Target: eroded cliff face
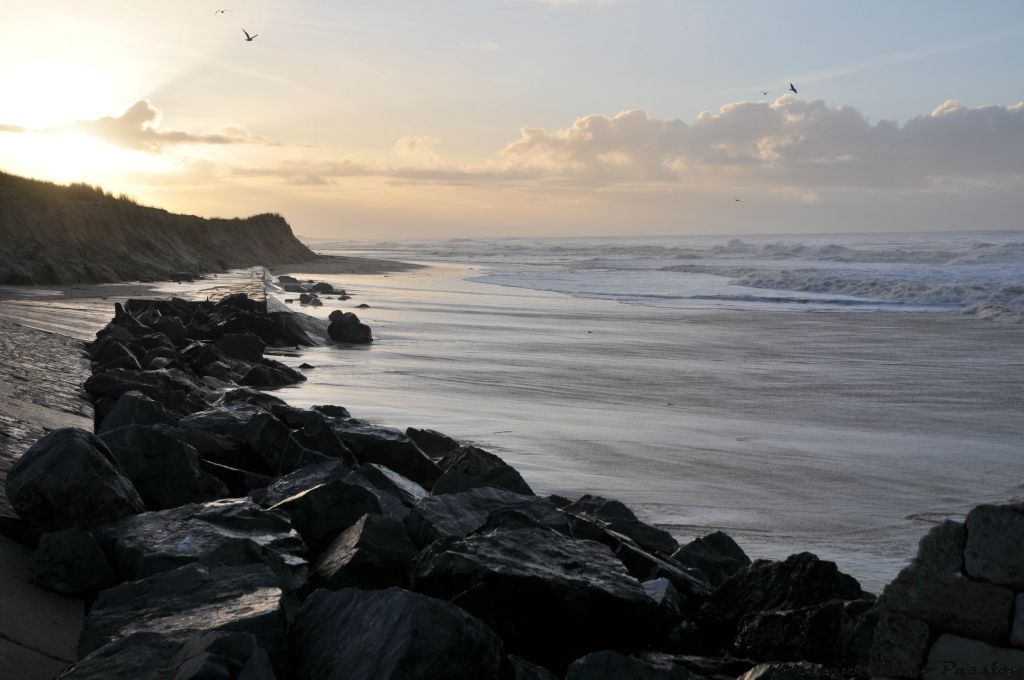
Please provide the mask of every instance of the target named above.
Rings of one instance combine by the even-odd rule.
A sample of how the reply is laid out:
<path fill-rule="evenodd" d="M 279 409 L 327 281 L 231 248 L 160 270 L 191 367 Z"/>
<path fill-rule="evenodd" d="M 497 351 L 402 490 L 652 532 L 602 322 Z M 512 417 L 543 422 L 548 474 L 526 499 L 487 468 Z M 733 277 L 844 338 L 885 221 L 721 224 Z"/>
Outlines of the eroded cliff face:
<path fill-rule="evenodd" d="M 61 186 L 0 174 L 0 284 L 62 284 L 112 282 L 145 278 L 164 279 L 177 272 L 199 273 L 248 266 L 293 263 L 311 260 L 317 256 L 295 238 L 289 225 L 279 214 L 263 214 L 241 219 L 208 219 L 139 205 L 82 185 Z"/>

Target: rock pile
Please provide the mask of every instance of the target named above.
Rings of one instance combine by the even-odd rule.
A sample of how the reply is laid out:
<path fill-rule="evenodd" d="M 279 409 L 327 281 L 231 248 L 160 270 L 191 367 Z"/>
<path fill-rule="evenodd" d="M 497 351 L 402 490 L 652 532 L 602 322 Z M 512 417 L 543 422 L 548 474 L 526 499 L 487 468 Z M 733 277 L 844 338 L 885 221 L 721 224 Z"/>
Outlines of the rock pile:
<path fill-rule="evenodd" d="M 243 678 L 250 680 L 587 679 L 828 677 L 840 672 L 918 678 L 924 663 L 976 652 L 974 644 L 997 659 L 1024 652 L 1001 648 L 1024 641 L 1024 624 L 1011 617 L 1024 584 L 1024 516 L 1017 509 L 980 508 L 962 525 L 943 525 L 925 539 L 919 559 L 887 589 L 881 607 L 834 564 L 804 552 L 782 561 L 751 561 L 731 538 L 718 532 L 681 546 L 670 533 L 644 522 L 621 502 L 588 494 L 576 500 L 538 496 L 514 468 L 485 450 L 430 430 L 395 430 L 356 419 L 340 405 L 298 409 L 256 388 L 291 383 L 302 377 L 262 355 L 266 347 L 310 342 L 287 315 L 271 315 L 243 297 L 217 303 L 129 302 L 89 348 L 94 371 L 86 386 L 96 405 L 96 433 L 61 429 L 42 438 L 11 470 L 6 489 L 17 512 L 42 533 L 36 556 L 35 579 L 45 587 L 82 598 L 89 604 L 77 663 L 65 679 Z"/>

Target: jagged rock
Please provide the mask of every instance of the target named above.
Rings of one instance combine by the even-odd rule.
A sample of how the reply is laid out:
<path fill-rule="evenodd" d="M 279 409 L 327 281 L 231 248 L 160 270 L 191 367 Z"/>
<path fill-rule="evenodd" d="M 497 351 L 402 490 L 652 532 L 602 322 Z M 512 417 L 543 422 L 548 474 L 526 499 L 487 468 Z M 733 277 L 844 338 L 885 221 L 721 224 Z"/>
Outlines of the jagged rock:
<path fill-rule="evenodd" d="M 275 575 L 265 564 L 231 567 L 207 567 L 190 565 L 111 588 L 100 593 L 85 620 L 79 642 L 79 653 L 84 656 L 135 633 L 160 633 L 173 636 L 222 631 L 249 633 L 257 640 L 270 657 L 276 672 L 283 675 L 288 665 L 285 631 L 288 623 L 287 611 L 296 605 L 279 587 Z"/>
<path fill-rule="evenodd" d="M 332 418 L 347 419 L 351 417 L 351 415 L 347 409 L 343 407 L 334 405 L 318 405 L 313 406 L 313 410 Z"/>
<path fill-rule="evenodd" d="M 299 283 L 297 279 L 291 276 L 287 275 L 282 275 L 277 277 L 278 283 L 284 284 L 287 283 L 292 284 Z"/>
<path fill-rule="evenodd" d="M 562 680 L 553 673 L 547 669 L 532 663 L 521 657 L 514 655 L 509 655 L 508 659 L 511 664 L 514 675 L 514 680 Z"/>
<path fill-rule="evenodd" d="M 1019 592 L 1015 598 L 1013 621 L 1010 640 L 1011 644 L 1017 647 L 1024 647 L 1024 597 Z"/>
<path fill-rule="evenodd" d="M 204 459 L 237 468 L 267 474 L 275 472 L 249 445 L 250 423 L 255 416 L 265 412 L 256 406 L 240 402 L 225 406 L 218 406 L 195 413 L 179 420 L 178 425 L 188 443 L 195 448 Z"/>
<path fill-rule="evenodd" d="M 131 391 L 123 394 L 115 401 L 112 407 L 97 429 L 97 434 L 101 435 L 106 431 L 129 425 L 139 425 L 174 424 L 174 419 L 160 404 L 139 392 Z"/>
<path fill-rule="evenodd" d="M 412 563 L 417 554 L 417 550 L 408 537 L 402 523 L 391 517 L 366 514 L 339 535 L 324 552 L 313 568 L 312 581 L 316 586 L 336 590 L 350 587 L 363 588 L 386 588 L 391 586 L 408 587 Z"/>
<path fill-rule="evenodd" d="M 928 625 L 918 620 L 902 615 L 889 612 L 883 612 L 875 629 L 871 651 L 870 672 L 873 677 L 900 678 L 918 678 L 928 648 L 930 633 Z"/>
<path fill-rule="evenodd" d="M 385 466 L 372 463 L 363 463 L 352 470 L 353 475 L 357 475 L 381 491 L 396 497 L 402 504 L 411 508 L 430 494 L 422 486 Z"/>
<path fill-rule="evenodd" d="M 290 473 L 277 478 L 264 488 L 254 490 L 249 496 L 255 502 L 263 507 L 268 508 L 309 489 L 330 482 L 344 479 L 351 469 L 341 461 L 332 460 L 326 462 L 305 466 Z"/>
<path fill-rule="evenodd" d="M 1009 634 L 1010 618 L 1014 597 L 1012 590 L 988 583 L 973 581 L 959 575 L 944 575 L 921 572 L 913 564 L 903 569 L 885 589 L 881 597 L 882 606 L 889 611 L 903 614 L 923 621 L 936 630 L 983 639 L 1006 638 Z"/>
<path fill-rule="evenodd" d="M 319 282 L 312 285 L 309 290 L 314 293 L 327 295 L 338 294 L 330 283 L 323 282 Z"/>
<path fill-rule="evenodd" d="M 72 528 L 42 535 L 35 553 L 32 571 L 34 583 L 50 590 L 72 596 L 79 596 L 93 593 L 117 583 L 115 574 L 95 539 L 89 532 L 79 528 Z"/>
<path fill-rule="evenodd" d="M 923 680 L 935 680 L 952 677 L 997 677 L 1020 678 L 1024 667 L 1024 650 L 998 647 L 979 641 L 946 634 L 939 637 L 931 648 L 927 662 L 922 670 Z"/>
<path fill-rule="evenodd" d="M 461 444 L 456 440 L 440 432 L 430 429 L 420 429 L 408 427 L 405 434 L 429 457 L 435 460 L 443 457 L 458 448 Z"/>
<path fill-rule="evenodd" d="M 154 633 L 134 633 L 105 646 L 78 662 L 75 667 L 61 676 L 62 680 L 197 680 L 277 680 L 269 658 L 255 637 L 247 633 L 217 631 L 199 635 L 192 638 Z"/>
<path fill-rule="evenodd" d="M 657 605 L 662 618 L 668 627 L 672 627 L 679 622 L 683 615 L 683 610 L 685 606 L 685 601 L 678 591 L 666 577 L 646 581 L 641 584 L 645 592 Z"/>
<path fill-rule="evenodd" d="M 965 570 L 969 576 L 1019 590 L 1024 589 L 1024 505 L 979 505 L 968 514 L 966 520 Z"/>
<path fill-rule="evenodd" d="M 344 530 L 351 526 L 364 514 L 382 514 L 383 510 L 379 497 L 364 487 L 341 480 L 334 480 L 314 487 L 282 501 L 270 509 L 287 512 L 294 526 L 316 555 L 325 548 Z"/>
<path fill-rule="evenodd" d="M 294 437 L 290 429 L 278 419 L 269 413 L 258 413 L 252 417 L 248 424 L 248 446 L 259 455 L 268 470 L 277 475 L 289 473 L 309 465 L 328 462 L 332 459 L 324 454 L 305 447 Z"/>
<path fill-rule="evenodd" d="M 438 466 L 444 473 L 434 486 L 432 492 L 436 495 L 443 493 L 455 493 L 488 486 L 532 496 L 533 491 L 518 472 L 495 455 L 471 445 L 464 445 L 446 455 L 438 461 Z"/>
<path fill-rule="evenodd" d="M 330 458 L 341 460 L 352 467 L 358 465 L 358 461 L 350 449 L 341 440 L 335 432 L 325 416 L 315 411 L 307 411 L 306 414 L 311 414 L 300 427 L 291 436 L 303 447 L 319 452 Z"/>
<path fill-rule="evenodd" d="M 712 589 L 702 573 L 696 570 L 685 568 L 667 558 L 646 551 L 635 544 L 630 538 L 609 530 L 604 530 L 593 539 L 608 546 L 634 577 L 642 581 L 663 578 L 670 580 L 683 598 L 685 613 L 692 614 L 711 593 Z"/>
<path fill-rule="evenodd" d="M 274 480 L 270 476 L 202 459 L 200 463 L 203 471 L 219 480 L 228 490 L 228 496 L 235 498 L 245 496 L 254 490 L 266 487 Z"/>
<path fill-rule="evenodd" d="M 92 364 L 95 370 L 108 370 L 119 368 L 138 371 L 142 370 L 138 357 L 124 343 L 113 341 L 104 344 L 97 348 L 96 354 L 92 358 Z"/>
<path fill-rule="evenodd" d="M 651 637 L 657 617 L 657 606 L 604 545 L 595 542 L 571 539 L 550 530 L 529 528 L 525 529 L 502 529 L 433 543 L 418 556 L 413 574 L 414 590 L 454 601 L 489 624 L 504 639 L 510 651 L 549 668 L 560 671 L 580 655 L 599 649 L 641 644 Z"/>
<path fill-rule="evenodd" d="M 244 374 L 239 381 L 239 385 L 266 388 L 277 388 L 292 385 L 306 380 L 305 376 L 298 372 L 275 360 L 263 359 L 260 363 L 254 364 L 250 370 Z"/>
<path fill-rule="evenodd" d="M 357 316 L 350 312 L 341 312 L 335 309 L 329 317 L 328 336 L 332 341 L 337 342 L 359 344 L 367 344 L 372 342 L 372 333 L 370 327 L 360 322 Z"/>
<path fill-rule="evenodd" d="M 158 424 L 153 426 L 131 425 L 103 432 L 101 437 L 150 510 L 160 510 L 223 497 L 228 494 L 227 488 L 217 479 L 202 471 L 197 451 L 184 440 L 181 431 L 168 425 Z"/>
<path fill-rule="evenodd" d="M 743 621 L 739 626 L 734 647 L 739 655 L 761 661 L 811 661 L 834 667 L 840 665 L 846 655 L 843 643 L 842 629 L 847 601 L 832 600 L 822 604 L 791 610 L 760 611 Z"/>
<path fill-rule="evenodd" d="M 807 662 L 763 663 L 756 666 L 741 676 L 738 680 L 835 680 L 833 674 L 820 665 Z"/>
<path fill-rule="evenodd" d="M 704 629 L 728 643 L 734 639 L 737 627 L 742 617 L 762 611 L 800 608 L 820 604 L 832 599 L 847 600 L 859 599 L 864 594 L 856 580 L 838 570 L 835 563 L 821 560 L 811 553 L 798 553 L 781 562 L 758 560 L 728 580 L 713 593 L 701 607 L 699 619 Z"/>
<path fill-rule="evenodd" d="M 92 532 L 121 580 L 136 580 L 196 562 L 206 562 L 217 565 L 262 562 L 273 568 L 284 585 L 302 583 L 309 568 L 304 557 L 306 547 L 286 514 L 262 509 L 247 499 L 229 499 L 202 504 L 195 504 L 158 512 L 150 512 L 94 527 Z"/>
<path fill-rule="evenodd" d="M 206 404 L 203 393 L 195 384 L 183 379 L 171 369 L 151 371 L 137 371 L 122 369 L 113 369 L 94 374 L 85 381 L 84 390 L 95 399 L 105 398 L 115 400 L 126 392 L 139 392 L 154 400 L 170 411 L 181 413 L 190 413 L 203 409 Z"/>
<path fill-rule="evenodd" d="M 565 680 L 688 680 L 691 676 L 689 669 L 685 666 L 676 662 L 672 657 L 654 655 L 641 658 L 634 656 L 626 656 L 616 650 L 603 650 L 588 654 L 570 665 Z"/>
<path fill-rule="evenodd" d="M 686 567 L 695 568 L 705 575 L 712 588 L 716 588 L 742 569 L 750 565 L 751 560 L 734 540 L 723 532 L 717 531 L 706 536 L 699 538 L 680 548 L 671 556 L 675 561 Z"/>
<path fill-rule="evenodd" d="M 353 453 L 360 463 L 376 463 L 389 468 L 429 490 L 440 476 L 441 471 L 410 439 L 399 430 L 349 421 L 344 422 L 336 421 L 332 427 L 339 438 Z"/>
<path fill-rule="evenodd" d="M 214 345 L 221 354 L 228 357 L 245 361 L 251 363 L 257 363 L 262 360 L 266 345 L 260 337 L 252 333 L 229 333 L 222 336 L 215 341 Z"/>
<path fill-rule="evenodd" d="M 226 392 L 222 398 L 222 404 L 227 405 L 238 403 L 242 403 L 252 405 L 269 412 L 272 412 L 274 408 L 287 406 L 286 402 L 278 397 L 266 393 L 251 387 L 240 387 Z"/>
<path fill-rule="evenodd" d="M 405 523 L 410 537 L 419 546 L 424 546 L 439 538 L 446 537 L 461 538 L 485 525 L 492 511 L 530 506 L 539 500 L 535 497 L 522 495 L 488 487 L 462 493 L 427 497 L 418 502 L 406 519 Z"/>
<path fill-rule="evenodd" d="M 367 591 L 352 589 L 337 591 L 318 590 L 307 599 L 297 616 L 290 636 L 295 680 L 435 680 L 478 680 L 507 677 L 510 672 L 501 640 L 482 623 L 453 604 L 396 588 Z"/>
<path fill-rule="evenodd" d="M 952 576 L 961 574 L 963 570 L 965 545 L 967 537 L 964 524 L 950 520 L 946 520 L 941 524 L 935 526 L 926 533 L 919 542 L 917 554 L 913 561 L 913 565 L 918 572 L 922 573 L 948 575 Z"/>
<path fill-rule="evenodd" d="M 620 502 L 593 495 L 587 494 L 563 509 L 571 513 L 604 523 L 611 529 L 628 537 L 634 541 L 642 548 L 649 551 L 657 551 L 670 556 L 678 547 L 676 540 L 667 532 L 639 521 L 633 512 Z"/>
<path fill-rule="evenodd" d="M 7 473 L 6 492 L 12 506 L 23 519 L 40 528 L 51 530 L 91 524 L 144 511 L 144 505 L 136 490 L 102 440 L 89 432 L 75 428 L 65 428 L 51 432 L 32 445 Z"/>

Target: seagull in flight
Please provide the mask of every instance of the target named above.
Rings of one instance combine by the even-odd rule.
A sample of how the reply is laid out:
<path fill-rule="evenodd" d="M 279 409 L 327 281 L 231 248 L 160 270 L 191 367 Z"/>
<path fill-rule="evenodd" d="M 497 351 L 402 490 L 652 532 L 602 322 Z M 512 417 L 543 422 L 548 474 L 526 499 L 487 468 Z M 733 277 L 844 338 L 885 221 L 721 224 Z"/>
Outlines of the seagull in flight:
<path fill-rule="evenodd" d="M 768 96 L 766 95 L 770 94 L 770 91 L 762 91 L 762 95 L 764 96 Z"/>
<path fill-rule="evenodd" d="M 798 94 L 798 92 L 793 83 L 790 83 L 789 86 L 789 90 L 795 94 Z"/>
<path fill-rule="evenodd" d="M 229 12 L 230 12 L 230 10 L 224 9 L 219 9 L 215 11 L 215 15 L 223 14 Z"/>
<path fill-rule="evenodd" d="M 742 199 L 738 198 L 734 198 L 734 201 L 737 202 L 743 202 Z"/>
<path fill-rule="evenodd" d="M 243 32 L 246 36 L 244 40 L 248 42 L 252 42 L 259 34 L 255 34 L 250 36 L 244 28 L 243 27 Z"/>

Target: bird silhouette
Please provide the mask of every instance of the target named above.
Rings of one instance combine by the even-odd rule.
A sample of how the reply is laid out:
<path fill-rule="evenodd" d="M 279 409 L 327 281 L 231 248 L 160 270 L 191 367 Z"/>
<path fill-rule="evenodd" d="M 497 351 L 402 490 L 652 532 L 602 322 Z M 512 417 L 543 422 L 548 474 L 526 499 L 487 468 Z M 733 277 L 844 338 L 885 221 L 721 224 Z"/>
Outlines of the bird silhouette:
<path fill-rule="evenodd" d="M 794 94 L 798 94 L 798 92 L 794 85 L 791 82 L 789 85 L 789 90 L 793 92 Z"/>
<path fill-rule="evenodd" d="M 734 198 L 734 201 L 737 202 L 743 202 L 742 199 L 738 198 Z"/>
<path fill-rule="evenodd" d="M 215 11 L 215 15 L 223 14 L 229 12 L 230 10 L 223 9 L 219 9 Z"/>
<path fill-rule="evenodd" d="M 766 95 L 770 94 L 770 91 L 762 91 L 762 95 L 764 96 L 768 96 Z"/>
<path fill-rule="evenodd" d="M 243 32 L 246 36 L 244 40 L 248 42 L 252 42 L 259 34 L 255 34 L 250 36 L 244 28 L 243 27 Z"/>

